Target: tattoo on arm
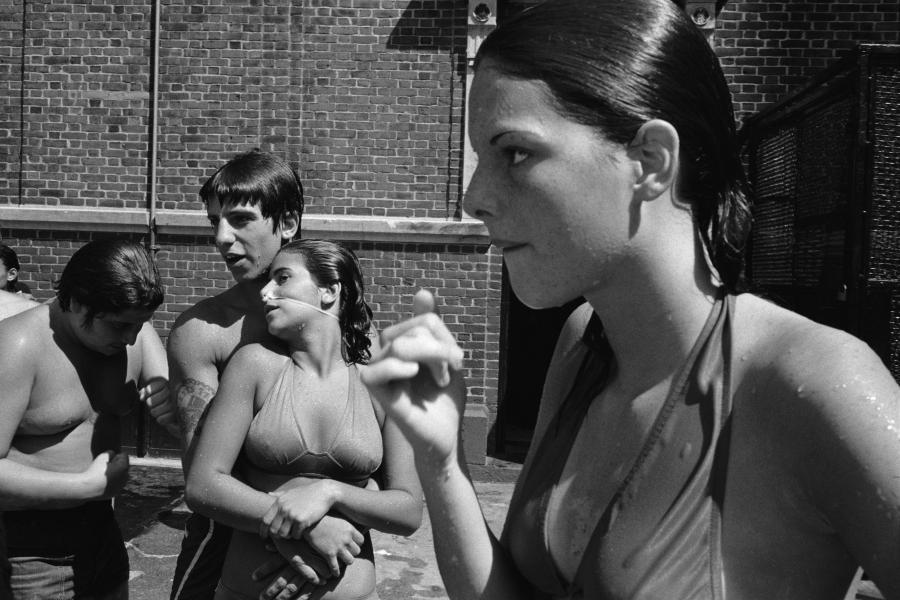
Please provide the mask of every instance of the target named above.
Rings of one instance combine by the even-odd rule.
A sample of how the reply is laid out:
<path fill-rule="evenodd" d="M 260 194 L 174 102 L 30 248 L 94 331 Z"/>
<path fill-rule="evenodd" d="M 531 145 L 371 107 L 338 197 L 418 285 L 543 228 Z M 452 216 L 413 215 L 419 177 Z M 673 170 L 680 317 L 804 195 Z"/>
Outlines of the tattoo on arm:
<path fill-rule="evenodd" d="M 187 378 L 178 386 L 176 394 L 177 413 L 183 439 L 187 440 L 198 433 L 202 425 L 202 421 L 206 414 L 208 407 L 216 392 L 214 388 L 200 381 L 191 378 Z"/>

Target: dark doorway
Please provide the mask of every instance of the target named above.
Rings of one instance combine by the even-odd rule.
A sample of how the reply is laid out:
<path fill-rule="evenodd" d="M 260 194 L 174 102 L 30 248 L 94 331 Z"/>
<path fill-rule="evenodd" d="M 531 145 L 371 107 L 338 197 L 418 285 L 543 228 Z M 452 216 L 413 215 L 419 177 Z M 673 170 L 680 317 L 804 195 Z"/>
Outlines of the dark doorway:
<path fill-rule="evenodd" d="M 501 366 L 497 424 L 495 432 L 497 457 L 507 460 L 522 462 L 527 451 L 536 421 L 545 376 L 561 329 L 570 314 L 584 299 L 579 299 L 557 308 L 535 310 L 527 307 L 516 297 L 509 284 L 508 276 L 504 265 L 502 279 L 502 305 Z"/>

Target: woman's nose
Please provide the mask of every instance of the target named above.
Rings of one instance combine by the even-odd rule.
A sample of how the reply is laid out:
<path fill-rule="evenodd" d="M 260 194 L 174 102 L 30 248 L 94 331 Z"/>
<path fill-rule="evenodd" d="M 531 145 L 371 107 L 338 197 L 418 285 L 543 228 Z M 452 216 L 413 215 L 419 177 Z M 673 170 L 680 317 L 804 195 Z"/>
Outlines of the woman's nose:
<path fill-rule="evenodd" d="M 496 195 L 494 191 L 490 189 L 484 170 L 481 166 L 476 166 L 464 197 L 463 205 L 466 212 L 475 217 L 483 221 L 496 215 Z"/>
<path fill-rule="evenodd" d="M 271 291 L 274 285 L 273 281 L 269 281 L 262 289 L 260 293 L 261 301 L 265 302 Z"/>

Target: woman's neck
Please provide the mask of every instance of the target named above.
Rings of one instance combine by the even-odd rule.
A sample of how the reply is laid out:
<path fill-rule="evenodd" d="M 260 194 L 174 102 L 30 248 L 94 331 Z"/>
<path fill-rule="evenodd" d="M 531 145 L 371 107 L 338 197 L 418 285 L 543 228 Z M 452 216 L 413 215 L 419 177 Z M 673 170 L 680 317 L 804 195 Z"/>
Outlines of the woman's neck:
<path fill-rule="evenodd" d="M 338 323 L 333 323 L 324 322 L 319 324 L 309 324 L 296 334 L 292 339 L 286 340 L 289 354 L 294 363 L 304 370 L 315 373 L 322 377 L 328 376 L 335 368 L 342 368 L 346 366 L 342 351 L 343 343 Z"/>
<path fill-rule="evenodd" d="M 625 280 L 588 294 L 586 298 L 603 322 L 605 333 L 615 356 L 617 368 L 613 386 L 624 394 L 636 396 L 673 375 L 686 359 L 700 334 L 716 299 L 717 287 L 711 275 L 702 251 L 699 246 L 693 250 L 671 248 L 633 266 Z"/>

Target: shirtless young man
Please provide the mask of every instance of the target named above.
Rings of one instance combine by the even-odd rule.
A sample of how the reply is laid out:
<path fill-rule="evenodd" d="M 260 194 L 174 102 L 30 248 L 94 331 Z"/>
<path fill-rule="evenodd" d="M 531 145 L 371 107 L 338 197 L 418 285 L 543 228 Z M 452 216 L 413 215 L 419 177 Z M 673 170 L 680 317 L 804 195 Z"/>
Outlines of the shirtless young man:
<path fill-rule="evenodd" d="M 168 370 L 165 349 L 159 336 L 149 321 L 144 323 L 135 343 L 127 347 L 129 380 L 139 382 L 138 399 L 147 406 L 153 418 L 172 435 L 178 437 L 180 430 L 177 420 L 174 402 L 169 396 L 168 381 Z M 0 290 L 0 321 L 42 304 L 34 300 L 26 298 L 21 295 Z"/>
<path fill-rule="evenodd" d="M 128 477 L 129 458 L 120 452 L 120 417 L 133 409 L 143 382 L 129 373 L 127 347 L 135 343 L 143 327 L 163 300 L 163 286 L 150 256 L 141 245 L 120 239 L 89 242 L 71 257 L 57 285 L 57 298 L 47 304 L 36 306 L 0 322 L 0 344 L 4 349 L 4 359 L 0 364 L 0 389 L 4 390 L 0 411 L 0 508 L 3 512 L 12 571 L 11 584 L 14 598 L 127 598 L 128 557 L 109 501 L 124 487 Z"/>
<path fill-rule="evenodd" d="M 183 466 L 187 473 L 194 446 L 194 439 L 206 410 L 216 393 L 220 376 L 229 360 L 241 346 L 270 339 L 260 294 L 268 279 L 268 269 L 279 248 L 298 234 L 303 207 L 302 184 L 293 169 L 277 156 L 255 150 L 235 157 L 225 164 L 205 183 L 200 192 L 215 234 L 215 243 L 236 282 L 230 289 L 196 304 L 178 316 L 169 337 L 168 347 L 171 393 L 177 404 L 183 447 Z M 194 513 L 189 517 L 171 589 L 171 600 L 204 600 L 213 598 L 232 531 L 202 515 Z M 295 574 L 288 566 L 275 578 L 277 590 L 285 586 Z M 266 574 L 277 569 L 270 565 L 261 571 Z"/>

